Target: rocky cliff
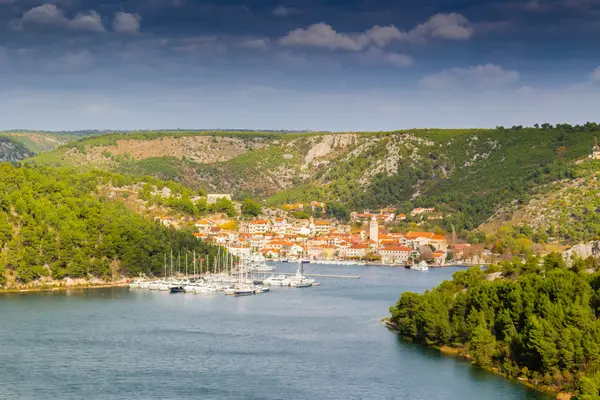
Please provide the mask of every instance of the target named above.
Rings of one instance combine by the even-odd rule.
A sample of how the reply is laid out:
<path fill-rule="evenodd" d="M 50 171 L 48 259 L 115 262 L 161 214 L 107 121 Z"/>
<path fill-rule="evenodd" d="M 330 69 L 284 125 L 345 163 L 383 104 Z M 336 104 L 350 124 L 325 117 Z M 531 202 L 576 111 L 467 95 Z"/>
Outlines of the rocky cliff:
<path fill-rule="evenodd" d="M 34 153 L 26 148 L 24 145 L 11 139 L 7 137 L 0 137 L 0 162 L 10 162 L 12 163 L 20 161 L 26 158 L 34 155 Z"/>

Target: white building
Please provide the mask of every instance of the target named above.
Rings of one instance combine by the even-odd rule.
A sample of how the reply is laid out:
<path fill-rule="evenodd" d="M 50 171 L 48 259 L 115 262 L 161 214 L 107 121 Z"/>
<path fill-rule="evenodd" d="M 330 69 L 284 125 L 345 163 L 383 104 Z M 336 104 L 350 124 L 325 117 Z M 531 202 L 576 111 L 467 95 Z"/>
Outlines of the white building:
<path fill-rule="evenodd" d="M 410 259 L 413 250 L 406 246 L 389 246 L 378 250 L 381 257 L 382 263 L 387 264 L 406 264 Z"/>

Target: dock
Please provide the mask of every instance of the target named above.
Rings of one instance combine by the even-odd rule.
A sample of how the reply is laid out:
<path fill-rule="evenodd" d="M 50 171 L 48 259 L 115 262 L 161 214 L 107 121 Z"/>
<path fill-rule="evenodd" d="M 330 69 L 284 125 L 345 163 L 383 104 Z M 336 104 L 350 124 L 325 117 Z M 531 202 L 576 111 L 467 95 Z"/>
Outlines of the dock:
<path fill-rule="evenodd" d="M 311 277 L 333 278 L 354 279 L 360 279 L 360 276 L 340 275 L 317 274 L 305 273 L 303 273 L 304 276 Z M 295 273 L 279 273 L 279 275 L 294 276 L 297 274 Z"/>

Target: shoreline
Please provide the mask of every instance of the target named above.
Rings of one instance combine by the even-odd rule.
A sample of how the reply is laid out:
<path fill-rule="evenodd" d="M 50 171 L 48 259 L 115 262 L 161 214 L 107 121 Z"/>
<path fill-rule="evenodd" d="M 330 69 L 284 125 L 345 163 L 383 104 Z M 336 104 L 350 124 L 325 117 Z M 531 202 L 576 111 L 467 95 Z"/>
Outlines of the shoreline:
<path fill-rule="evenodd" d="M 51 292 L 73 290 L 99 289 L 102 288 L 127 287 L 129 283 L 125 282 L 115 282 L 113 283 L 100 284 L 96 283 L 92 284 L 62 285 L 53 285 L 41 287 L 23 288 L 4 288 L 0 289 L 0 295 L 5 294 L 33 293 L 44 292 Z"/>
<path fill-rule="evenodd" d="M 487 368 L 472 364 L 470 355 L 466 354 L 464 348 L 448 346 L 431 346 L 420 344 L 419 345 L 426 348 L 437 349 L 441 354 L 452 357 L 463 359 L 469 362 L 472 367 L 476 367 L 497 375 L 512 381 L 516 381 L 521 384 L 542 393 L 555 396 L 557 399 L 566 400 L 570 399 L 572 395 L 558 390 L 549 386 L 537 385 L 530 382 L 525 378 L 511 378 L 502 373 L 495 367 Z M 415 343 L 399 334 L 397 326 L 391 322 L 389 317 L 385 317 L 380 321 L 384 322 L 386 327 L 391 331 L 399 336 L 404 340 L 408 342 Z"/>

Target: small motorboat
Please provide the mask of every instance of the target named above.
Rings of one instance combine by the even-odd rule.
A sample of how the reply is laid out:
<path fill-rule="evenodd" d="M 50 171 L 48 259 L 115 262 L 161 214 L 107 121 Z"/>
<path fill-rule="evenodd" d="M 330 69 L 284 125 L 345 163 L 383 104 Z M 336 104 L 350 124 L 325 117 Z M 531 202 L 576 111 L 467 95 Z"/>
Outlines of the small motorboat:
<path fill-rule="evenodd" d="M 172 293 L 185 293 L 185 290 L 183 286 L 179 285 L 175 286 L 171 286 L 169 289 L 171 294 Z"/>

